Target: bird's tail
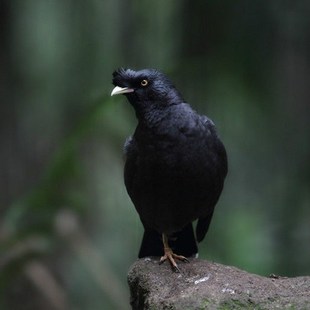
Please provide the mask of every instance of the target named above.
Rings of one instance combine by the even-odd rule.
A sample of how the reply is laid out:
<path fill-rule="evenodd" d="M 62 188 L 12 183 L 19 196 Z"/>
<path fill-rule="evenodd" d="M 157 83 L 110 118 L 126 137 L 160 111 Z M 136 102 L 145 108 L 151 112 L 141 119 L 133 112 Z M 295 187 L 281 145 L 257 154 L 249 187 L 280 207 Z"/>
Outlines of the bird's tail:
<path fill-rule="evenodd" d="M 169 236 L 169 244 L 171 248 L 176 254 L 185 256 L 186 257 L 190 257 L 196 255 L 198 252 L 197 244 L 195 238 L 192 223 L 191 223 L 186 226 L 180 231 Z M 161 234 L 153 230 L 145 229 L 139 253 L 139 258 L 151 256 L 160 256 L 164 255 L 162 238 Z"/>

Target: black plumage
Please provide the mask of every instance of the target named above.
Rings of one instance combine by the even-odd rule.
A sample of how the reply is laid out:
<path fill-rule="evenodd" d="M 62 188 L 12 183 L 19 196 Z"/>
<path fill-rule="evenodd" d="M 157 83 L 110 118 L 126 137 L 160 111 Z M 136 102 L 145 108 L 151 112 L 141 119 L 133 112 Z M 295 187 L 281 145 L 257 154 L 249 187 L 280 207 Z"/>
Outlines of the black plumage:
<path fill-rule="evenodd" d="M 119 69 L 113 73 L 113 82 L 115 86 L 111 95 L 124 94 L 135 110 L 138 121 L 137 127 L 133 135 L 127 139 L 124 147 L 126 158 L 124 175 L 126 188 L 144 226 L 145 231 L 140 250 L 139 257 L 164 255 L 160 261 L 168 259 L 177 270 L 174 258 L 183 260 L 197 252 L 196 239 L 199 243 L 207 233 L 214 209 L 223 188 L 224 180 L 227 173 L 227 158 L 225 149 L 216 132 L 214 124 L 208 117 L 197 114 L 185 101 L 169 79 L 159 71 L 152 69 L 146 69 L 139 71 L 135 71 L 128 69 Z M 191 222 L 198 219 L 195 239 Z M 162 247 L 161 234 L 163 238 L 164 246 Z M 172 250 L 181 255 L 174 254 Z"/>

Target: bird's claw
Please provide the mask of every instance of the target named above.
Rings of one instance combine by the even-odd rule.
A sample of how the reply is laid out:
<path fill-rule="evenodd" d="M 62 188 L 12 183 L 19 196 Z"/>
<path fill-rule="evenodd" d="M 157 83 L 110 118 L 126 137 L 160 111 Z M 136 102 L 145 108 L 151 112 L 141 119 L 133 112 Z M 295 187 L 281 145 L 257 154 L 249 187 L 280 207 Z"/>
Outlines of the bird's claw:
<path fill-rule="evenodd" d="M 184 256 L 181 260 L 186 263 L 190 263 L 190 261 L 185 257 Z"/>
<path fill-rule="evenodd" d="M 181 272 L 177 265 L 175 266 L 173 266 L 173 271 L 177 273 L 181 273 Z"/>
<path fill-rule="evenodd" d="M 166 249 L 165 250 L 165 254 L 160 259 L 159 264 L 161 264 L 167 260 L 169 261 L 174 271 L 180 273 L 180 268 L 179 270 L 177 263 L 176 265 L 175 259 L 180 260 L 184 262 L 189 263 L 189 260 L 185 257 L 181 255 L 174 254 L 170 248 Z"/>

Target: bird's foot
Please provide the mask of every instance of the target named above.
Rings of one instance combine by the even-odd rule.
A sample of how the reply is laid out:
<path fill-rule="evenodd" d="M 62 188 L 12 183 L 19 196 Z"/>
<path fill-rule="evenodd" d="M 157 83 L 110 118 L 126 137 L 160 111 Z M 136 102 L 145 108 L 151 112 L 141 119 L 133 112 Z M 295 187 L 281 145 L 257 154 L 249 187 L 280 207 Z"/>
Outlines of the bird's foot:
<path fill-rule="evenodd" d="M 180 268 L 179 270 L 177 263 L 176 265 L 175 259 L 177 260 L 181 260 L 181 261 L 189 263 L 189 260 L 185 257 L 184 256 L 175 254 L 171 249 L 172 248 L 165 248 L 164 251 L 165 252 L 164 256 L 161 257 L 160 260 L 159 264 L 161 264 L 167 260 L 169 261 L 172 267 L 175 272 L 180 272 Z"/>

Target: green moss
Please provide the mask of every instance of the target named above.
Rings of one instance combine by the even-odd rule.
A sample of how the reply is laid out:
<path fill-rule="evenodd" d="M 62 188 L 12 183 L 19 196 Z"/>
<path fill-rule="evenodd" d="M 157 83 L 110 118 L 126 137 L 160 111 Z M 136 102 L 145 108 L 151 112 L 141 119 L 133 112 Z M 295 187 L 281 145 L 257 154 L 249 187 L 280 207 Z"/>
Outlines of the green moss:
<path fill-rule="evenodd" d="M 231 300 L 227 300 L 221 303 L 220 304 L 218 308 L 218 309 L 223 310 L 240 309 L 247 309 L 251 310 L 252 309 L 259 310 L 259 308 L 258 308 L 252 304 L 244 301 L 233 299 Z"/>
<path fill-rule="evenodd" d="M 208 299 L 203 299 L 201 305 L 200 309 L 205 310 L 203 309 L 207 309 L 207 308 L 210 304 L 210 300 Z"/>

